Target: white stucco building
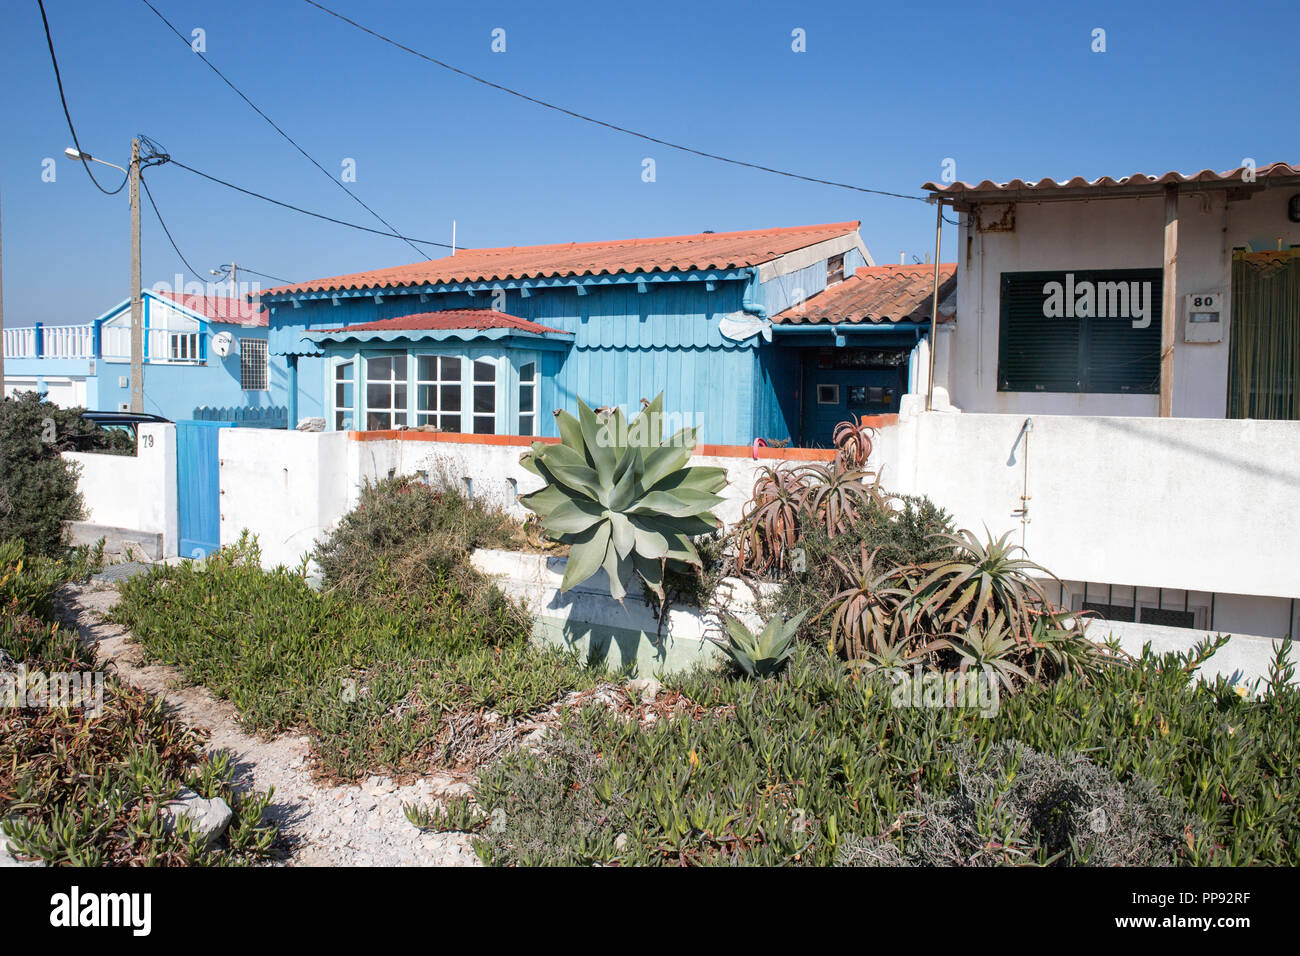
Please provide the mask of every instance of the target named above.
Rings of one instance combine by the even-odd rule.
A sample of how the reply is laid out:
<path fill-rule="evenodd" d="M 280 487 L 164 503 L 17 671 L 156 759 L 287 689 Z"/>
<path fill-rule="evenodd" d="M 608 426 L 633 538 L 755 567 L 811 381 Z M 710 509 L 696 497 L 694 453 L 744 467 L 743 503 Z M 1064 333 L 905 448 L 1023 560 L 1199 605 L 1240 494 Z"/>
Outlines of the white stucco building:
<path fill-rule="evenodd" d="M 938 327 L 935 412 L 918 412 L 926 396 L 914 394 L 896 434 L 883 434 L 882 461 L 895 470 L 894 487 L 930 494 L 968 526 L 1014 531 L 1033 556 L 1067 580 L 1072 606 L 1091 608 L 1112 621 L 1276 637 L 1294 636 L 1300 628 L 1300 195 L 1300 167 L 1278 164 L 1191 175 L 941 184 L 926 183 L 933 197 L 960 215 L 955 319 Z"/>
<path fill-rule="evenodd" d="M 959 214 L 957 322 L 952 325 L 948 368 L 935 374 L 957 407 L 970 412 L 1144 416 L 1161 414 L 1161 325 L 1169 321 L 1172 416 L 1204 418 L 1300 418 L 1300 316 L 1300 167 L 1277 163 L 1219 173 L 1136 175 L 1121 178 L 928 184 L 924 187 Z M 1071 275 L 1082 290 L 1091 281 L 1094 313 L 1116 296 L 1095 297 L 1100 283 L 1150 282 L 1156 312 L 1142 317 L 1044 315 L 1051 281 L 1065 285 Z M 1261 391 L 1276 393 L 1260 407 Z M 1260 363 L 1263 352 L 1277 361 Z"/>

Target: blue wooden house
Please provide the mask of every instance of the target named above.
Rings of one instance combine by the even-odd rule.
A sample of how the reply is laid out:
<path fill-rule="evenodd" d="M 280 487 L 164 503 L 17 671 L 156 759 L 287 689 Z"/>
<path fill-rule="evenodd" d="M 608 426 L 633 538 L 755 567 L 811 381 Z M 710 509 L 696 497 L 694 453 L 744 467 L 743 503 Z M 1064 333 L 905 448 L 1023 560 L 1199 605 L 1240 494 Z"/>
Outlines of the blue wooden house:
<path fill-rule="evenodd" d="M 198 419 L 237 420 L 245 424 L 284 426 L 287 418 L 286 361 L 268 352 L 268 313 L 262 306 L 227 297 L 145 290 L 142 294 L 144 369 L 144 411 L 176 421 Z M 86 324 L 13 327 L 4 329 L 5 395 L 27 390 L 37 391 L 56 404 L 109 412 L 130 409 L 131 343 L 131 314 L 129 298 Z"/>
<path fill-rule="evenodd" d="M 464 250 L 442 259 L 274 288 L 260 295 L 270 310 L 269 350 L 287 361 L 290 423 L 319 415 L 331 430 L 373 430 L 415 427 L 480 434 L 555 435 L 553 409 L 575 410 L 579 397 L 594 407 L 618 405 L 635 412 L 641 401 L 664 391 L 667 426 L 699 426 L 702 443 L 748 445 L 758 438 L 825 446 L 835 423 L 851 416 L 894 411 L 912 383 L 913 350 L 929 330 L 929 283 L 917 280 L 917 267 L 875 267 L 853 221 L 821 225 L 614 241 Z M 941 298 L 952 296 L 948 272 Z"/>

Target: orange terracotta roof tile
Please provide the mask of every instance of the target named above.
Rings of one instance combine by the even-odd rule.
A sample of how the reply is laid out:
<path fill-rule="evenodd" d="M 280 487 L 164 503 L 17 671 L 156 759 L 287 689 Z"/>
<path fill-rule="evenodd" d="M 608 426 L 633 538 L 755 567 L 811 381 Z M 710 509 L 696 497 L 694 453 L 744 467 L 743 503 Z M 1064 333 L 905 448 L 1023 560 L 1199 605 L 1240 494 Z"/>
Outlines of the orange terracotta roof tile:
<path fill-rule="evenodd" d="M 356 332 L 467 330 L 506 329 L 542 334 L 549 333 L 565 334 L 560 330 L 544 326 L 529 320 L 485 308 L 481 309 L 455 309 L 423 313 L 356 324 L 342 328 L 326 330 L 331 333 Z"/>
<path fill-rule="evenodd" d="M 213 323 L 264 327 L 268 325 L 269 311 L 260 302 L 252 303 L 240 298 L 156 291 L 153 294 L 173 301 L 202 315 Z"/>
<path fill-rule="evenodd" d="M 547 245 L 463 250 L 445 258 L 396 267 L 315 280 L 262 291 L 262 296 L 365 289 L 381 289 L 415 285 L 519 279 L 740 268 L 761 264 L 800 248 L 856 232 L 861 222 L 849 222 L 732 232 Z"/>
<path fill-rule="evenodd" d="M 888 323 L 929 321 L 931 317 L 931 297 L 934 279 L 934 265 L 877 265 L 857 269 L 852 276 L 803 302 L 774 316 L 772 321 L 778 325 Z M 953 303 L 956 287 L 956 263 L 946 263 L 939 266 L 939 285 L 940 321 L 949 321 L 954 314 Z"/>

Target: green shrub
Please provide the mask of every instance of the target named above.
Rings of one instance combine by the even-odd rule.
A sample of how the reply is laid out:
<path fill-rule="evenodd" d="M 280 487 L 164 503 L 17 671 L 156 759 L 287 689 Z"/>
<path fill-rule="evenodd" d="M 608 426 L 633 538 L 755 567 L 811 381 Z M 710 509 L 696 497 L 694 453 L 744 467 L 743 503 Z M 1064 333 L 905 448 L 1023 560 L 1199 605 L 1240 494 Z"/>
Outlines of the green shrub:
<path fill-rule="evenodd" d="M 256 861 L 270 853 L 277 829 L 261 820 L 270 796 L 254 792 L 236 792 L 230 784 L 231 767 L 227 758 L 205 756 L 199 738 L 166 712 L 162 701 L 128 686 L 111 674 L 102 674 L 103 708 L 0 706 L 0 826 L 17 854 L 59 865 L 123 865 L 236 864 Z M 86 571 L 88 555 L 84 552 L 69 561 L 24 557 L 21 541 L 0 544 L 0 696 L 15 688 L 20 665 L 29 675 L 100 671 L 95 648 L 53 621 L 52 596 L 57 585 Z M 160 808 L 186 786 L 206 798 L 222 797 L 236 814 L 224 838 L 208 846 L 185 828 L 167 828 Z"/>
<path fill-rule="evenodd" d="M 469 551 L 479 547 L 509 548 L 524 536 L 520 524 L 449 487 L 435 487 L 412 478 L 399 476 L 365 484 L 357 505 L 315 549 L 312 555 L 322 573 L 326 586 L 357 598 L 372 596 L 380 577 L 394 590 L 421 589 L 437 575 L 467 567 Z"/>
<path fill-rule="evenodd" d="M 325 771 L 347 780 L 377 772 L 424 772 L 472 757 L 476 743 L 453 732 L 449 718 L 468 711 L 491 710 L 513 719 L 541 709 L 574 688 L 590 686 L 597 678 L 572 656 L 533 648 L 528 617 L 471 569 L 426 567 L 427 574 L 400 578 L 411 586 L 398 597 L 395 580 L 382 567 L 349 588 L 314 592 L 303 575 L 282 568 L 263 572 L 256 544 L 246 538 L 223 549 L 201 566 L 158 567 L 123 584 L 114 618 L 131 629 L 150 659 L 178 665 L 188 679 L 233 702 L 247 728 L 267 735 L 292 729 L 308 732 Z"/>
<path fill-rule="evenodd" d="M 63 411 L 39 398 L 35 393 L 27 392 L 17 397 L 0 400 L 0 540 L 14 538 L 22 540 L 29 554 L 55 557 L 62 554 L 67 544 L 66 523 L 83 518 L 84 506 L 78 490 L 75 466 L 61 458 L 57 423 Z"/>
<path fill-rule="evenodd" d="M 892 699 L 893 685 L 883 673 L 863 675 L 804 645 L 777 679 L 758 682 L 699 673 L 671 682 L 693 705 L 676 717 L 643 724 L 602 708 L 585 707 L 553 742 L 568 752 L 514 753 L 482 773 L 474 794 L 488 816 L 502 808 L 506 826 L 476 835 L 481 853 L 493 863 L 588 862 L 610 864 L 831 864 L 867 841 L 898 843 L 895 862 L 908 862 L 907 822 L 941 811 L 956 823 L 963 819 L 952 800 L 970 799 L 991 826 L 989 791 L 974 769 L 1007 767 L 1007 746 L 1024 746 L 1043 756 L 1019 800 L 1018 827 L 1027 813 L 1046 813 L 1022 832 L 1023 861 L 1046 862 L 1069 844 L 1059 863 L 1171 860 L 1192 865 L 1296 865 L 1300 858 L 1300 689 L 1276 679 L 1257 700 L 1221 680 L 1195 684 L 1190 673 L 1210 648 L 1183 655 L 1143 655 L 1130 668 L 1111 668 L 1086 682 L 1070 675 L 1001 699 L 996 715 L 984 718 L 973 708 L 907 706 Z M 1107 829 L 1094 840 L 1078 823 L 1097 819 L 1098 807 L 1107 815 Z"/>
<path fill-rule="evenodd" d="M 837 854 L 837 864 L 848 865 L 978 866 L 1036 864 L 1111 866 L 1173 866 L 1187 840 L 1195 841 L 1192 818 L 1140 776 L 1124 782 L 1086 757 L 1068 752 L 1060 757 L 1041 753 L 1014 740 L 999 743 L 980 759 L 964 748 L 953 753 L 956 785 L 950 792 L 924 795 L 917 809 L 905 815 L 894 838 L 844 836 Z"/>

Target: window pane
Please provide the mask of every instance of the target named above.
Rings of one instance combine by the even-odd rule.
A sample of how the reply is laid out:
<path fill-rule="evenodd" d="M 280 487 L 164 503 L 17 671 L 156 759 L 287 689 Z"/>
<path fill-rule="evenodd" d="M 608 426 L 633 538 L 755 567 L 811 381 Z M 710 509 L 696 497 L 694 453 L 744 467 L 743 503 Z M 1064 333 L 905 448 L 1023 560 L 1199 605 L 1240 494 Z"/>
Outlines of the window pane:
<path fill-rule="evenodd" d="M 445 381 L 448 380 L 459 380 L 461 377 L 461 360 L 457 357 L 443 357 L 440 359 L 441 367 L 441 379 Z"/>
<path fill-rule="evenodd" d="M 479 434 L 494 434 L 494 419 L 490 416 L 475 416 L 474 421 L 474 433 Z"/>
<path fill-rule="evenodd" d="M 449 432 L 460 432 L 461 428 L 460 415 L 443 415 L 441 418 L 441 430 Z"/>
<path fill-rule="evenodd" d="M 491 413 L 495 411 L 495 386 L 476 385 L 474 388 L 474 413 Z"/>
<path fill-rule="evenodd" d="M 521 415 L 519 422 L 519 434 L 522 436 L 529 436 L 533 435 L 533 416 L 529 415 Z"/>
<path fill-rule="evenodd" d="M 368 384 L 367 389 L 367 406 L 374 408 L 387 408 L 391 407 L 391 385 L 384 383 L 377 384 Z"/>
<path fill-rule="evenodd" d="M 432 385 L 420 385 L 417 389 L 417 411 L 437 411 L 437 387 Z"/>
<path fill-rule="evenodd" d="M 531 382 L 536 376 L 536 364 L 531 362 L 521 366 L 519 374 L 521 382 Z"/>
<path fill-rule="evenodd" d="M 340 363 L 335 368 L 335 378 L 339 381 L 351 381 L 353 373 L 353 366 L 352 362 Z"/>
<path fill-rule="evenodd" d="M 419 380 L 428 381 L 436 380 L 437 357 L 423 355 L 418 357 L 417 362 L 417 372 Z"/>
<path fill-rule="evenodd" d="M 392 359 L 389 357 L 378 357 L 368 359 L 366 371 L 368 380 L 382 380 L 391 379 L 392 375 Z"/>
<path fill-rule="evenodd" d="M 405 380 L 407 372 L 407 358 L 405 354 L 400 354 L 392 358 L 392 362 L 394 371 L 394 378 L 401 380 Z"/>
<path fill-rule="evenodd" d="M 403 384 L 395 386 L 394 391 L 394 397 L 393 404 L 395 408 L 401 409 L 405 409 L 407 405 L 407 387 Z"/>
<path fill-rule="evenodd" d="M 495 365 L 489 362 L 477 361 L 474 366 L 474 380 L 477 382 L 495 382 L 496 376 L 496 372 Z"/>
<path fill-rule="evenodd" d="M 528 413 L 533 412 L 534 386 L 530 385 L 520 386 L 519 403 L 519 409 L 521 413 Z"/>
<path fill-rule="evenodd" d="M 367 430 L 376 430 L 387 429 L 391 427 L 391 416 L 385 412 L 372 412 L 367 413 L 366 424 Z"/>
<path fill-rule="evenodd" d="M 446 412 L 459 412 L 461 409 L 461 387 L 458 385 L 444 385 L 440 387 L 440 395 L 441 401 L 440 410 Z"/>
<path fill-rule="evenodd" d="M 393 415 L 395 425 L 405 426 L 407 423 L 407 416 L 405 412 L 398 412 Z"/>

